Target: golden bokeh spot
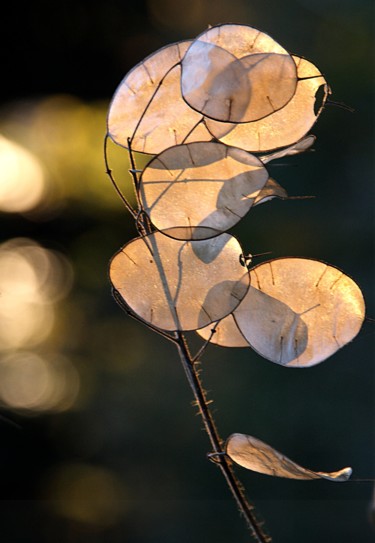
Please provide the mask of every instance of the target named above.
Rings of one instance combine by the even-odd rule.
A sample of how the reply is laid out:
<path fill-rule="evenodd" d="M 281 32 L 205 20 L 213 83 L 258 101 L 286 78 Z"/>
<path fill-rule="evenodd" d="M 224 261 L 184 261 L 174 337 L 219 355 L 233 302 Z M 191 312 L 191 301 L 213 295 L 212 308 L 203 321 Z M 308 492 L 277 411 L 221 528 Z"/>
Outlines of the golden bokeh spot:
<path fill-rule="evenodd" d="M 0 351 L 36 346 L 46 340 L 52 331 L 55 320 L 55 302 L 67 295 L 72 285 L 73 275 L 72 269 L 66 258 L 58 252 L 48 250 L 42 247 L 32 240 L 24 238 L 16 238 L 0 245 Z"/>
<path fill-rule="evenodd" d="M 26 149 L 0 135 L 0 169 L 1 173 L 0 194 L 0 211 L 15 213 L 21 213 L 28 212 L 38 207 L 44 196 L 45 190 L 45 175 L 41 163 L 36 156 Z"/>
<path fill-rule="evenodd" d="M 35 220 L 49 220 L 63 211 L 66 205 L 73 201 L 83 203 L 86 209 L 120 209 L 121 205 L 106 175 L 103 160 L 103 143 L 106 130 L 106 111 L 108 107 L 108 101 L 86 103 L 73 96 L 65 95 L 54 95 L 38 101 L 24 103 L 20 102 L 10 107 L 2 119 L 0 129 L 17 143 L 17 148 L 24 149 L 28 156 L 38 157 L 38 164 L 43 164 L 44 180 L 43 190 L 38 201 L 38 206 L 27 212 Z M 111 167 L 124 193 L 130 201 L 134 200 L 130 176 L 128 172 L 129 164 L 128 158 L 122 149 L 118 149 L 110 148 Z M 0 211 L 2 193 L 0 188 Z M 34 193 L 37 186 L 34 181 Z"/>
<path fill-rule="evenodd" d="M 79 391 L 79 374 L 69 360 L 64 357 L 53 355 L 47 358 L 32 352 L 24 351 L 17 351 L 2 358 L 0 364 L 0 399 L 4 404 L 13 409 L 32 412 L 59 412 L 67 410 L 73 406 Z"/>

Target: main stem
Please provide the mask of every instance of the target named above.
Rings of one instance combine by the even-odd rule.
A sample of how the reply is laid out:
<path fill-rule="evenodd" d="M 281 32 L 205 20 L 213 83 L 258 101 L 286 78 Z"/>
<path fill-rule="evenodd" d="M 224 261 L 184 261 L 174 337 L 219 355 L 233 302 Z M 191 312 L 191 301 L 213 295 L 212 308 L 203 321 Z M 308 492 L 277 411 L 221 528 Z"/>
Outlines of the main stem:
<path fill-rule="evenodd" d="M 204 390 L 201 384 L 195 363 L 189 351 L 185 337 L 179 330 L 173 338 L 169 337 L 177 346 L 180 355 L 180 359 L 204 424 L 206 432 L 210 440 L 213 452 L 217 455 L 215 459 L 222 472 L 240 511 L 246 521 L 248 528 L 251 532 L 254 540 L 258 543 L 271 543 L 271 538 L 265 534 L 257 518 L 253 507 L 246 498 L 241 485 L 228 461 L 227 457 L 224 453 L 222 446 L 222 441 L 219 436 L 214 420 L 208 406 Z M 137 175 L 137 170 L 131 146 L 131 141 L 129 138 L 128 142 L 130 163 L 132 167 L 130 171 L 133 179 L 138 206 L 138 227 L 144 235 L 151 233 L 150 223 L 146 217 L 141 215 L 142 207 L 139 196 L 139 181 Z"/>
<path fill-rule="evenodd" d="M 217 453 L 216 462 L 223 474 L 230 490 L 242 515 L 243 515 L 255 541 L 259 543 L 271 543 L 271 538 L 265 534 L 255 514 L 254 509 L 247 499 L 243 491 L 242 486 L 235 474 L 225 454 L 223 454 L 222 441 L 220 438 L 205 395 L 195 364 L 191 356 L 183 334 L 177 331 L 176 338 L 180 359 L 193 394 L 201 416 L 204 423 L 205 430 L 210 440 L 213 452 Z"/>

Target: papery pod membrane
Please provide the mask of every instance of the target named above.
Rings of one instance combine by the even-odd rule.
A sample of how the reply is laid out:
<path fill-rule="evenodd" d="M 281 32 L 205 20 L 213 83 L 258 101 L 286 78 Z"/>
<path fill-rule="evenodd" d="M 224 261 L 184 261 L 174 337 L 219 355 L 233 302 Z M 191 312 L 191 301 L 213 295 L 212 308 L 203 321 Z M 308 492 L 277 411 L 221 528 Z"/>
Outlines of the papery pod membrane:
<path fill-rule="evenodd" d="M 236 433 L 230 436 L 227 441 L 225 447 L 226 454 L 237 464 L 247 469 L 260 473 L 273 476 L 286 478 L 303 480 L 324 479 L 336 482 L 344 482 L 348 480 L 353 472 L 350 466 L 334 472 L 313 471 L 297 464 L 264 442 L 252 436 Z"/>
<path fill-rule="evenodd" d="M 249 287 L 249 276 L 239 262 L 239 255 L 243 252 L 237 240 L 228 234 L 223 234 L 209 240 L 187 242 L 173 239 L 161 233 L 157 232 L 144 237 L 134 239 L 122 248 L 113 258 L 110 264 L 110 278 L 113 286 L 130 309 L 147 323 L 164 330 L 174 331 L 179 330 L 183 331 L 194 330 L 220 319 L 233 311 L 245 295 Z"/>
<path fill-rule="evenodd" d="M 183 97 L 190 106 L 207 117 L 220 121 L 236 123 L 255 121 L 265 117 L 284 107 L 294 95 L 297 83 L 297 69 L 294 61 L 287 51 L 278 44 L 268 35 L 248 26 L 233 24 L 225 24 L 212 27 L 198 36 L 190 46 L 182 61 L 181 89 Z"/>
<path fill-rule="evenodd" d="M 300 140 L 292 145 L 285 148 L 266 155 L 259 157 L 261 161 L 265 164 L 274 160 L 287 156 L 291 156 L 302 153 L 310 149 L 316 141 L 316 137 L 313 135 L 309 135 L 304 137 Z"/>
<path fill-rule="evenodd" d="M 266 184 L 259 194 L 256 198 L 253 204 L 255 206 L 266 202 L 274 198 L 287 199 L 288 195 L 285 189 L 273 179 L 269 178 Z"/>
<path fill-rule="evenodd" d="M 296 89 L 292 98 L 283 108 L 269 116 L 254 122 L 242 124 L 219 123 L 209 119 L 205 120 L 206 125 L 213 136 L 224 143 L 245 149 L 251 152 L 264 152 L 293 144 L 305 136 L 315 123 L 323 108 L 330 91 L 325 79 L 315 65 L 301 57 L 293 56 L 297 67 L 298 79 Z M 323 96 L 320 103 L 317 104 L 319 89 L 323 89 Z"/>
<path fill-rule="evenodd" d="M 254 319 L 259 319 L 259 325 L 255 331 L 260 335 L 257 339 L 258 343 L 265 344 L 262 351 L 256 350 L 264 357 L 270 359 L 270 352 L 274 352 L 280 340 L 280 329 L 291 328 L 292 342 L 296 336 L 298 342 L 294 344 L 293 355 L 299 357 L 306 347 L 308 330 L 305 324 L 295 312 L 288 306 L 269 296 L 251 285 L 248 292 L 235 313 L 226 317 L 215 324 L 215 334 L 211 336 L 211 326 L 196 331 L 206 340 L 223 347 L 255 347 L 241 329 L 252 324 Z M 282 349 L 277 359 L 271 361 L 286 365 Z M 284 351 L 290 345 L 285 342 L 289 339 L 284 331 L 285 337 L 283 347 Z M 272 324 L 264 321 L 269 318 Z M 264 324 L 264 329 L 260 328 Z"/>
<path fill-rule="evenodd" d="M 362 325 L 365 314 L 365 307 L 362 293 L 354 281 L 336 268 L 315 260 L 295 258 L 280 258 L 263 263 L 250 270 L 250 288 L 241 303 L 232 314 L 215 324 L 215 333 L 211 335 L 212 325 L 197 331 L 201 337 L 223 347 L 241 347 L 250 346 L 268 360 L 289 367 L 309 367 L 325 360 L 357 335 Z"/>
<path fill-rule="evenodd" d="M 231 228 L 247 213 L 263 189 L 268 179 L 268 173 L 262 162 L 256 157 L 242 150 L 226 146 L 220 143 L 197 142 L 173 147 L 166 150 L 152 160 L 142 173 L 140 187 L 143 207 L 156 228 L 161 231 L 167 230 L 168 235 L 181 239 L 203 239 L 215 236 Z"/>
<path fill-rule="evenodd" d="M 117 89 L 110 105 L 107 122 L 108 128 L 108 133 L 114 142 L 127 148 L 129 138 L 133 151 L 152 154 L 156 154 L 169 147 L 187 141 L 208 141 L 213 139 L 202 122 L 202 115 L 191 109 L 181 97 L 180 83 L 181 69 L 180 62 L 191 41 L 184 41 L 164 47 L 148 57 L 132 69 L 124 78 Z"/>
<path fill-rule="evenodd" d="M 250 270 L 251 286 L 246 296 L 234 314 L 235 321 L 244 337 L 259 354 L 271 361 L 289 367 L 308 367 L 323 361 L 349 342 L 358 334 L 365 316 L 365 306 L 363 296 L 357 284 L 340 270 L 317 260 L 297 258 L 281 258 L 265 262 Z"/>

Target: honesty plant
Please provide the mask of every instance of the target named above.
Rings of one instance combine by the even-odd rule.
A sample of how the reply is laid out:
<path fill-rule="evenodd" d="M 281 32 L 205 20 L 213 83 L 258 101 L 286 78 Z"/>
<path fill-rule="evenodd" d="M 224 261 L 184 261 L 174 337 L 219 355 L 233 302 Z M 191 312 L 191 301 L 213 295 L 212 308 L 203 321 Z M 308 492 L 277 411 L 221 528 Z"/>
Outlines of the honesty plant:
<path fill-rule="evenodd" d="M 315 138 L 308 133 L 320 114 L 330 91 L 322 74 L 311 62 L 289 53 L 266 34 L 245 25 L 225 24 L 209 28 L 195 39 L 166 46 L 148 57 L 129 72 L 116 90 L 109 109 L 105 153 L 107 172 L 135 222 L 140 237 L 127 243 L 110 262 L 110 277 L 115 298 L 127 313 L 176 344 L 184 369 L 198 405 L 213 449 L 208 455 L 220 467 L 256 541 L 271 541 L 259 523 L 233 471 L 231 460 L 245 468 L 276 476 L 301 479 L 324 478 L 335 481 L 346 481 L 352 472 L 350 468 L 331 473 L 315 472 L 301 467 L 254 437 L 233 433 L 223 445 L 212 418 L 197 371 L 197 365 L 210 342 L 225 347 L 251 347 L 268 360 L 286 367 L 302 368 L 320 363 L 354 338 L 360 330 L 366 312 L 360 288 L 340 270 L 323 262 L 304 258 L 278 258 L 251 267 L 251 255 L 245 256 L 238 240 L 227 232 L 255 206 L 276 197 L 286 199 L 288 194 L 268 173 L 266 164 L 274 159 L 303 152 L 314 144 Z M 124 197 L 109 168 L 107 149 L 108 138 L 128 150 L 137 208 L 133 207 Z M 195 357 L 190 353 L 184 332 L 195 330 L 205 341 Z M 153 155 L 143 171 L 136 168 L 134 152 Z"/>

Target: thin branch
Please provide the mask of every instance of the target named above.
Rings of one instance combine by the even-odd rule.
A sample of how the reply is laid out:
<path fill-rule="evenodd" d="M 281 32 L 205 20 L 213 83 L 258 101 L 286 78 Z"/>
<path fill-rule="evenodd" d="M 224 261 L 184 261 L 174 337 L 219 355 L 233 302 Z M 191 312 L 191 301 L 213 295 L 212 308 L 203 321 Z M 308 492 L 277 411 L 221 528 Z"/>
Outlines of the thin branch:
<path fill-rule="evenodd" d="M 219 323 L 219 321 L 217 321 L 213 326 L 210 331 L 210 334 L 208 338 L 204 343 L 200 349 L 198 351 L 193 357 L 192 359 L 192 363 L 194 363 L 200 359 L 210 343 L 212 338 L 216 332 L 216 329 Z"/>
<path fill-rule="evenodd" d="M 336 101 L 332 100 L 329 98 L 328 97 L 325 103 L 326 106 L 335 106 L 345 110 L 351 113 L 355 112 L 355 109 L 350 106 L 349 106 L 343 102 Z"/>
<path fill-rule="evenodd" d="M 116 289 L 112 288 L 112 294 L 114 298 L 117 303 L 125 313 L 138 322 L 139 322 L 146 326 L 166 339 L 174 343 L 177 343 L 175 336 L 164 331 L 154 326 L 150 323 L 145 321 L 137 315 L 127 306 L 119 293 Z"/>
<path fill-rule="evenodd" d="M 151 96 L 146 106 L 140 116 L 136 125 L 133 130 L 132 136 L 128 138 L 129 151 L 131 145 L 142 122 L 149 108 L 163 83 L 165 79 L 169 74 L 180 62 L 179 62 L 169 68 L 158 83 L 157 83 Z M 143 67 L 147 70 L 146 66 L 143 62 Z M 150 77 L 152 85 L 154 83 Z"/>
<path fill-rule="evenodd" d="M 136 166 L 134 155 L 131 145 L 131 138 L 128 138 L 128 146 L 129 160 L 132 168 L 128 170 L 131 175 L 133 180 L 134 189 L 137 201 L 138 208 L 138 212 L 135 218 L 136 222 L 136 228 L 140 235 L 144 237 L 152 232 L 151 224 L 148 216 L 144 210 L 141 200 L 140 195 L 140 182 L 138 178 L 138 173 L 143 170 L 139 170 Z"/>
<path fill-rule="evenodd" d="M 314 199 L 317 197 L 313 195 L 303 195 L 301 196 L 292 196 L 280 197 L 281 200 L 299 200 Z"/>
<path fill-rule="evenodd" d="M 120 198 L 131 215 L 136 219 L 137 213 L 130 204 L 125 197 L 116 182 L 112 174 L 112 171 L 109 166 L 107 147 L 108 138 L 110 137 L 106 134 L 104 141 L 104 158 L 106 169 L 106 173 Z"/>
<path fill-rule="evenodd" d="M 138 175 L 139 171 L 136 166 L 135 162 L 134 155 L 131 145 L 131 138 L 127 138 L 128 146 L 128 150 L 129 158 L 131 166 L 131 169 L 129 169 L 129 173 L 131 174 L 133 180 L 134 188 L 137 200 L 138 206 L 138 207 L 141 211 L 142 207 L 139 196 L 140 182 L 139 184 Z"/>

